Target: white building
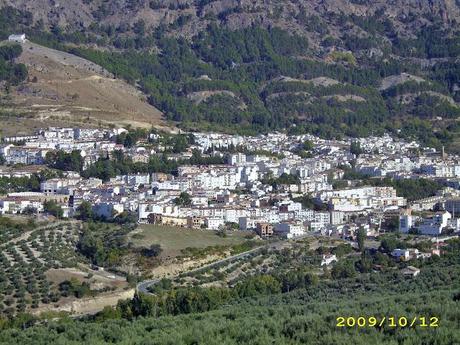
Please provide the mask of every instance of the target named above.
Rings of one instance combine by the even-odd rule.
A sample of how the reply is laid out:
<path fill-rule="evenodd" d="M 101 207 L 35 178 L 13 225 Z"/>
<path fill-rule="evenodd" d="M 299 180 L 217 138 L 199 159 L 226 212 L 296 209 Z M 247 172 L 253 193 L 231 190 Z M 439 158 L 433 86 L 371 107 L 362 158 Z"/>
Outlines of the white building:
<path fill-rule="evenodd" d="M 411 259 L 415 259 L 421 257 L 423 253 L 420 253 L 418 249 L 414 248 L 402 249 L 397 248 L 392 251 L 391 254 L 394 258 L 406 261 Z"/>
<path fill-rule="evenodd" d="M 206 228 L 213 230 L 217 230 L 222 226 L 224 225 L 224 221 L 222 218 L 214 217 L 210 217 L 205 219 L 205 224 Z"/>
<path fill-rule="evenodd" d="M 314 218 L 309 222 L 311 230 L 314 231 L 320 231 L 326 228 L 330 223 L 330 213 L 328 212 L 314 212 Z"/>
<path fill-rule="evenodd" d="M 28 209 L 33 209 L 37 212 L 43 212 L 43 204 L 41 201 L 24 198 L 13 198 L 9 200 L 0 200 L 0 214 L 4 214 L 9 213 L 11 214 L 22 213 Z"/>
<path fill-rule="evenodd" d="M 289 239 L 301 236 L 305 234 L 304 226 L 302 224 L 291 222 L 285 222 L 283 223 L 279 223 L 275 225 L 275 230 L 274 228 L 275 233 L 281 236 L 285 237 Z"/>
<path fill-rule="evenodd" d="M 235 154 L 231 154 L 228 158 L 228 163 L 231 165 L 237 165 L 246 163 L 246 155 L 242 153 L 237 153 Z"/>
<path fill-rule="evenodd" d="M 256 229 L 258 223 L 263 223 L 263 222 L 262 218 L 258 217 L 253 217 L 243 216 L 245 217 L 240 217 L 238 222 L 239 226 L 239 229 L 244 231 L 247 230 L 252 230 Z"/>
<path fill-rule="evenodd" d="M 401 214 L 399 218 L 399 231 L 403 233 L 408 233 L 413 226 L 413 218 L 411 214 L 405 213 L 407 214 Z"/>
<path fill-rule="evenodd" d="M 0 215 L 2 215 L 10 212 L 10 201 L 4 200 L 0 200 Z"/>
<path fill-rule="evenodd" d="M 330 254 L 328 255 L 323 255 L 322 257 L 321 266 L 328 266 L 334 262 L 337 262 L 338 260 L 335 254 Z"/>
<path fill-rule="evenodd" d="M 179 208 L 176 206 L 168 205 L 163 202 L 154 202 L 140 203 L 138 206 L 138 221 L 142 223 L 147 222 L 149 215 L 153 214 L 157 214 L 169 216 L 173 216 L 178 217 L 179 215 Z"/>
<path fill-rule="evenodd" d="M 121 180 L 128 185 L 133 186 L 145 185 L 149 185 L 150 183 L 150 175 L 148 174 L 131 174 L 129 175 L 125 175 L 121 177 Z"/>
<path fill-rule="evenodd" d="M 99 202 L 101 203 L 96 203 L 93 207 L 93 212 L 98 216 L 103 217 L 107 219 L 110 219 L 118 214 L 122 213 L 124 210 L 124 206 L 122 203 L 114 202 Z"/>
<path fill-rule="evenodd" d="M 338 225 L 345 224 L 346 222 L 345 213 L 341 211 L 331 211 L 330 214 L 330 223 L 333 225 Z"/>
<path fill-rule="evenodd" d="M 398 259 L 409 260 L 410 258 L 410 251 L 407 249 L 402 249 L 396 248 L 398 249 L 394 249 L 391 253 L 391 257 L 392 256 Z"/>
<path fill-rule="evenodd" d="M 53 178 L 40 183 L 40 191 L 46 195 L 54 195 L 59 194 L 68 195 L 71 190 L 70 186 L 74 186 L 82 179 L 78 178 Z"/>
<path fill-rule="evenodd" d="M 362 211 L 366 209 L 386 209 L 406 206 L 406 199 L 396 196 L 396 190 L 392 187 L 360 187 L 341 190 L 327 191 L 318 193 L 318 198 L 324 201 L 328 201 L 330 208 L 336 211 L 343 211 L 347 212 L 358 211 Z"/>
<path fill-rule="evenodd" d="M 39 164 L 43 164 L 46 154 L 49 150 L 36 149 L 27 147 L 19 146 L 13 146 L 8 148 L 7 154 L 4 157 L 8 165 L 9 164 L 21 164 L 28 165 Z"/>
<path fill-rule="evenodd" d="M 441 234 L 443 230 L 448 227 L 451 219 L 451 214 L 448 212 L 444 212 L 442 213 L 438 213 L 431 218 L 425 219 L 417 228 L 420 234 L 436 236 Z"/>
<path fill-rule="evenodd" d="M 13 42 L 21 43 L 25 43 L 26 41 L 26 35 L 24 34 L 12 34 L 8 37 L 8 41 Z"/>

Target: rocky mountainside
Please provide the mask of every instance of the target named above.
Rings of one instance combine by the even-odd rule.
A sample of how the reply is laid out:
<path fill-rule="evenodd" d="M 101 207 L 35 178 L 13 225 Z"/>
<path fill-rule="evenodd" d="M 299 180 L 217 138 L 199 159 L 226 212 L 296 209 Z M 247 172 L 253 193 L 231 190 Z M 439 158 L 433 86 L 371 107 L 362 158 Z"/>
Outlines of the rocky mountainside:
<path fill-rule="evenodd" d="M 141 90 L 150 104 L 161 111 L 165 121 L 190 130 L 216 130 L 254 134 L 274 130 L 285 130 L 296 133 L 310 132 L 324 137 L 361 136 L 386 132 L 417 139 L 430 146 L 460 149 L 460 128 L 458 120 L 460 116 L 460 8 L 457 0 L 217 0 L 118 0 L 77 0 L 69 2 L 53 0 L 3 0 L 0 4 L 0 39 L 13 31 L 24 31 L 31 41 L 79 56 L 97 64 Z M 13 90 L 20 91 L 31 87 L 27 81 Z M 110 104 L 109 100 L 100 103 Z"/>
<path fill-rule="evenodd" d="M 436 20 L 446 26 L 457 26 L 460 18 L 460 8 L 457 0 L 239 0 L 121 0 L 117 1 L 95 0 L 78 0 L 70 1 L 48 0 L 2 0 L 0 6 L 10 6 L 32 14 L 32 23 L 47 29 L 59 27 L 69 31 L 79 31 L 97 27 L 112 27 L 119 33 L 124 34 L 139 30 L 147 32 L 162 26 L 168 27 L 173 34 L 191 37 L 204 30 L 211 23 L 216 22 L 230 29 L 239 29 L 253 25 L 265 27 L 276 27 L 308 36 L 312 42 L 320 43 L 322 38 L 326 34 L 339 39 L 345 33 L 353 33 L 364 36 L 372 33 L 356 23 L 347 23 L 343 17 L 356 16 L 362 18 L 384 17 L 394 28 L 395 33 L 407 37 L 415 37 L 419 28 Z M 142 27 L 136 26 L 140 22 Z"/>

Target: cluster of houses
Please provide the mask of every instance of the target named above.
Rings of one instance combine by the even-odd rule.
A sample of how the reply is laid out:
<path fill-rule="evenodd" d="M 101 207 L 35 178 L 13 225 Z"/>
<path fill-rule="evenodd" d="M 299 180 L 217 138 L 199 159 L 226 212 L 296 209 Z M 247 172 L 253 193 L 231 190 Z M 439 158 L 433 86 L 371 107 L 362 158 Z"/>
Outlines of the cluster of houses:
<path fill-rule="evenodd" d="M 39 131 L 36 135 L 24 136 L 15 136 L 3 138 L 3 144 L 0 145 L 0 154 L 9 165 L 21 164 L 28 165 L 37 165 L 44 164 L 47 152 L 61 150 L 65 152 L 71 152 L 75 150 L 79 150 L 84 162 L 84 166 L 87 167 L 105 155 L 116 150 L 123 150 L 123 146 L 109 139 L 126 131 L 125 129 L 114 129 L 110 131 L 95 129 L 69 128 L 47 128 L 49 129 Z"/>
<path fill-rule="evenodd" d="M 437 155 L 434 149 L 422 148 L 415 142 L 404 145 L 398 142 L 394 143 L 390 137 L 386 136 L 382 138 L 357 139 L 362 148 L 366 148 L 366 153 L 360 155 L 356 160 L 355 170 L 363 174 L 374 177 L 413 178 L 413 177 L 422 178 L 431 178 L 442 179 L 452 184 L 459 183 L 460 173 L 460 159 L 456 156 L 450 156 L 445 153 L 443 148 L 441 153 Z"/>
<path fill-rule="evenodd" d="M 307 231 L 320 231 L 325 234 L 352 238 L 359 227 L 366 229 L 369 236 L 378 231 L 386 217 L 400 216 L 400 231 L 409 232 L 417 223 L 421 233 L 432 235 L 440 234 L 446 226 L 458 225 L 457 219 L 446 213 L 426 220 L 414 219 L 409 212 L 406 199 L 398 195 L 393 187 L 351 186 L 335 189 L 330 182 L 343 177 L 343 166 L 351 167 L 352 161 L 357 169 L 364 169 L 364 165 L 376 161 L 374 167 L 383 166 L 391 167 L 393 176 L 421 173 L 426 174 L 431 170 L 423 168 L 429 160 L 435 165 L 437 159 L 453 165 L 456 159 L 432 154 L 430 150 L 421 148 L 415 143 L 409 143 L 386 136 L 359 142 L 365 154 L 357 156 L 349 151 L 352 140 L 324 140 L 308 135 L 291 136 L 279 133 L 253 137 L 212 133 L 194 133 L 193 144 L 182 154 L 167 154 L 169 159 L 190 157 L 192 150 L 198 150 L 204 155 L 225 157 L 226 164 L 212 165 L 181 165 L 175 175 L 159 173 L 116 176 L 107 181 L 96 178 L 84 179 L 76 172 L 65 172 L 63 177 L 49 179 L 41 183 L 39 192 L 11 193 L 0 197 L 0 213 L 42 212 L 44 201 L 54 200 L 61 205 L 65 217 L 72 217 L 83 200 L 90 202 L 96 215 L 109 220 L 124 212 L 137 215 L 138 222 L 211 229 L 221 229 L 229 226 L 246 231 L 256 231 L 262 238 L 278 235 L 288 238 L 303 236 Z M 8 166 L 44 164 L 47 153 L 58 150 L 66 152 L 79 151 L 86 168 L 102 157 L 109 157 L 117 150 L 122 151 L 136 162 L 147 162 L 152 155 L 166 154 L 161 144 L 153 145 L 146 139 L 129 148 L 116 143 L 114 137 L 126 131 L 122 129 L 47 128 L 32 135 L 3 138 L 0 153 Z M 298 155 L 298 150 L 306 140 L 313 143 L 313 158 L 305 158 Z M 263 179 L 269 176 L 273 180 L 290 175 L 295 177 L 294 182 L 273 184 Z M 460 198 L 457 205 L 454 201 L 445 204 L 449 208 L 460 207 Z M 188 195 L 186 204 L 178 201 L 184 194 Z M 423 152 L 415 157 L 410 154 L 415 149 Z M 303 202 L 307 194 L 310 204 Z M 21 173 L 21 168 L 16 168 L 14 173 Z M 373 157 L 366 161 L 366 153 Z M 150 134 L 157 139 L 161 134 Z"/>
<path fill-rule="evenodd" d="M 438 236 L 444 233 L 446 234 L 450 232 L 458 232 L 460 229 L 460 218 L 453 218 L 451 212 L 445 211 L 435 212 L 432 216 L 426 217 L 416 216 L 412 215 L 411 209 L 402 210 L 399 221 L 399 228 L 400 232 L 434 236 Z"/>

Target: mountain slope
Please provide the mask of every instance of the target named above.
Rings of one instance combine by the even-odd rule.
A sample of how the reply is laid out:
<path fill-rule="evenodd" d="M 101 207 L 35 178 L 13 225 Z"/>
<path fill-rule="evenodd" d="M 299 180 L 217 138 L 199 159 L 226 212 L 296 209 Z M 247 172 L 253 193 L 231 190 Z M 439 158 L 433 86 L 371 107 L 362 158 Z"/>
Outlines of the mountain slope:
<path fill-rule="evenodd" d="M 162 112 L 166 120 L 186 129 L 217 130 L 252 134 L 275 130 L 286 130 L 292 133 L 312 133 L 325 137 L 364 136 L 386 132 L 417 139 L 429 146 L 459 148 L 460 86 L 460 8 L 455 0 L 390 0 L 298 0 L 294 1 L 202 0 L 163 1 L 155 0 L 124 0 L 113 2 L 98 0 L 77 0 L 65 5 L 54 0 L 18 1 L 5 0 L 0 12 L 0 38 L 13 31 L 25 31 L 32 41 L 75 54 L 102 66 L 117 77 L 140 87 L 149 103 Z M 64 93 L 72 96 L 72 87 Z M 66 103 L 62 95 L 59 102 Z"/>
<path fill-rule="evenodd" d="M 146 98 L 140 91 L 122 80 L 114 78 L 112 74 L 96 64 L 77 56 L 38 45 L 28 42 L 22 45 L 23 52 L 17 61 L 23 63 L 27 66 L 29 74 L 29 81 L 12 89 L 10 105 L 19 113 L 28 115 L 22 117 L 9 119 L 11 123 L 2 125 L 5 135 L 10 131 L 25 130 L 50 124 L 95 126 L 101 124 L 105 126 L 109 124 L 122 125 L 130 124 L 134 126 L 149 127 L 162 124 L 161 112 L 146 102 Z"/>
<path fill-rule="evenodd" d="M 446 25 L 454 23 L 460 16 L 460 10 L 455 0 L 418 0 L 414 1 L 402 0 L 387 1 L 383 0 L 302 0 L 272 1 L 254 0 L 131 0 L 112 1 L 96 0 L 77 0 L 70 2 L 61 2 L 54 0 L 3 0 L 4 6 L 10 6 L 33 13 L 33 23 L 42 22 L 47 28 L 56 25 L 73 30 L 88 28 L 92 25 L 123 27 L 121 32 L 130 30 L 132 25 L 140 20 L 144 21 L 147 30 L 163 25 L 174 25 L 177 33 L 182 35 L 191 36 L 205 29 L 207 24 L 216 19 L 222 24 L 231 29 L 237 29 L 253 25 L 276 26 L 296 32 L 330 31 L 334 37 L 342 27 L 340 21 L 336 21 L 335 15 L 373 16 L 377 13 L 384 16 L 394 24 L 399 32 L 411 35 L 416 27 L 430 22 L 436 17 Z"/>

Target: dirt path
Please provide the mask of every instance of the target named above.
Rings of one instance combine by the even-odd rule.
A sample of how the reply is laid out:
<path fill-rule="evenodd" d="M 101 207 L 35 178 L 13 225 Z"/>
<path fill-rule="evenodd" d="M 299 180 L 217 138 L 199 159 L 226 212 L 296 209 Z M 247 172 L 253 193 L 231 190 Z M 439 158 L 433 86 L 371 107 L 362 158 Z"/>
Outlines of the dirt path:
<path fill-rule="evenodd" d="M 100 311 L 106 306 L 115 306 L 119 300 L 132 299 L 135 293 L 135 289 L 128 289 L 130 290 L 100 294 L 95 297 L 78 299 L 63 304 L 57 307 L 51 306 L 47 306 L 40 308 L 33 312 L 33 313 L 37 315 L 41 313 L 50 311 L 57 312 L 66 312 L 70 313 L 74 316 L 89 315 L 95 314 Z"/>
<path fill-rule="evenodd" d="M 72 222 L 56 222 L 52 224 L 40 227 L 34 229 L 29 231 L 25 232 L 18 237 L 16 237 L 4 243 L 2 245 L 15 244 L 23 240 L 27 240 L 31 234 L 32 232 L 42 230 L 52 229 L 57 227 L 63 224 L 72 224 Z"/>

